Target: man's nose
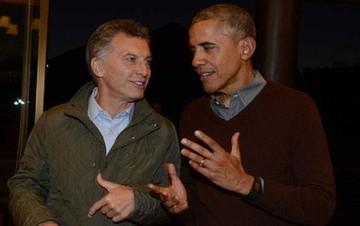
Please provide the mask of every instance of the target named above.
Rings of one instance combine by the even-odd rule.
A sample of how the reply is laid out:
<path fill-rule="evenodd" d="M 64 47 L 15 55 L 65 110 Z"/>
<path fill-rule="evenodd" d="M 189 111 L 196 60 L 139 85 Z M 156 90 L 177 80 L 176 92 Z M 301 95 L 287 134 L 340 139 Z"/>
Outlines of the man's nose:
<path fill-rule="evenodd" d="M 144 62 L 140 62 L 137 67 L 137 73 L 143 75 L 143 76 L 147 76 L 151 74 L 150 64 L 149 66 L 149 64 Z"/>
<path fill-rule="evenodd" d="M 194 51 L 194 53 L 192 61 L 192 66 L 195 68 L 205 63 L 205 60 L 202 52 L 200 51 L 196 51 L 198 50 Z"/>

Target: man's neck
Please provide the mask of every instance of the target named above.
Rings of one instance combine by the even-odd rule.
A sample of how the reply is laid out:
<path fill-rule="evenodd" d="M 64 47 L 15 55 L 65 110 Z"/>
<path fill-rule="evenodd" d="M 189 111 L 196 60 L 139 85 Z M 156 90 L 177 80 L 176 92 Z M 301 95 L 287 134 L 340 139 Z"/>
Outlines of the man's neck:
<path fill-rule="evenodd" d="M 108 113 L 109 113 L 112 118 L 113 118 L 128 107 L 130 103 L 125 101 L 116 101 L 118 100 L 111 101 L 111 99 L 109 98 L 104 98 L 99 92 L 95 98 L 95 99 L 101 108 L 102 108 Z"/>
<path fill-rule="evenodd" d="M 250 70 L 245 70 L 245 72 L 241 73 L 238 78 L 238 82 L 234 83 L 234 84 L 229 86 L 228 88 L 223 91 L 217 92 L 219 93 L 214 93 L 213 95 L 217 101 L 223 105 L 225 107 L 230 107 L 231 97 L 234 94 L 238 91 L 247 86 L 254 78 L 254 73 L 252 68 L 248 69 Z"/>

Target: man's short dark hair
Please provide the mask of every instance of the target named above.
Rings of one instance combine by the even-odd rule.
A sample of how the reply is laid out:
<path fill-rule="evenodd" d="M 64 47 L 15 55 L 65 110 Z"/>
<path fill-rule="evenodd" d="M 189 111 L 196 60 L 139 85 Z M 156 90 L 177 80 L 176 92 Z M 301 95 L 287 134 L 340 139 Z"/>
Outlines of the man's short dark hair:
<path fill-rule="evenodd" d="M 145 40 L 150 44 L 150 35 L 149 30 L 147 27 L 140 23 L 131 19 L 116 19 L 107 22 L 99 26 L 91 35 L 87 43 L 86 50 L 86 60 L 89 71 L 92 75 L 96 81 L 94 72 L 91 67 L 91 59 L 95 57 L 99 57 L 100 58 L 104 56 L 109 53 L 110 49 L 110 44 L 112 40 L 117 34 L 122 33 L 128 36 L 133 37 L 141 38 Z"/>
<path fill-rule="evenodd" d="M 246 37 L 251 37 L 256 38 L 256 30 L 255 25 L 253 19 L 249 13 L 244 9 L 236 5 L 230 4 L 217 4 L 208 7 L 200 11 L 193 17 L 192 21 L 192 25 L 200 21 L 212 19 L 216 20 L 221 23 L 224 27 L 227 33 L 235 40 L 239 40 Z"/>

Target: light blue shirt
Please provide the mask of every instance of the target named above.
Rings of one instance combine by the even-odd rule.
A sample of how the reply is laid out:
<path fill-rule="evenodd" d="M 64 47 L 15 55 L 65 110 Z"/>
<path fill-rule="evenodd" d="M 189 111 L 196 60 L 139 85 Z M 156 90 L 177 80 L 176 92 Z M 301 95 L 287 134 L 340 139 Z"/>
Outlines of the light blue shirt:
<path fill-rule="evenodd" d="M 110 114 L 100 107 L 95 98 L 98 92 L 97 86 L 95 87 L 92 92 L 89 98 L 88 115 L 90 119 L 96 126 L 99 130 L 105 142 L 106 148 L 106 154 L 108 154 L 115 141 L 118 136 L 129 124 L 132 118 L 134 110 L 134 103 L 129 104 L 127 108 L 119 113 L 114 117 L 112 118 Z"/>

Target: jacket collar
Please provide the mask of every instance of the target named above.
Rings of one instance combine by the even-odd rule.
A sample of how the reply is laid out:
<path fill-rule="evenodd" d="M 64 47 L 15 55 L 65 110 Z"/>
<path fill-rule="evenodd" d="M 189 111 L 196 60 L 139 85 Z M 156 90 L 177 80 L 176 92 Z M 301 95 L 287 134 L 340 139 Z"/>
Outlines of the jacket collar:
<path fill-rule="evenodd" d="M 136 140 L 144 136 L 150 132 L 159 128 L 160 126 L 160 120 L 158 115 L 146 100 L 144 99 L 135 102 L 135 108 L 133 117 L 130 123 L 127 128 L 123 131 L 123 135 L 126 137 L 120 145 L 125 145 L 131 143 Z M 102 139 L 101 135 L 98 131 L 95 125 L 93 124 L 88 115 L 88 102 L 92 91 L 95 87 L 94 82 L 89 82 L 80 88 L 79 90 L 68 103 L 65 109 L 65 114 L 71 117 L 75 118 L 83 123 L 87 127 L 100 139 Z"/>

